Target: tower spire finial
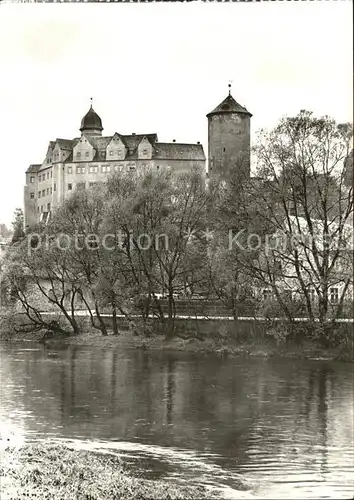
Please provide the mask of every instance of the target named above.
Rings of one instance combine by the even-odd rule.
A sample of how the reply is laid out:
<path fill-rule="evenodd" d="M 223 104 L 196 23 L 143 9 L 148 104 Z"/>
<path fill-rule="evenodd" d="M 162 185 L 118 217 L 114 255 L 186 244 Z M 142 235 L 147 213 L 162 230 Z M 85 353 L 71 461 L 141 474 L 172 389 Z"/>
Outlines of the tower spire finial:
<path fill-rule="evenodd" d="M 231 94 L 231 90 L 232 82 L 233 81 L 229 80 L 229 85 L 228 83 L 229 91 L 229 97 Z"/>
<path fill-rule="evenodd" d="M 90 100 L 91 108 L 93 103 L 93 98 L 91 97 L 90 96 Z"/>

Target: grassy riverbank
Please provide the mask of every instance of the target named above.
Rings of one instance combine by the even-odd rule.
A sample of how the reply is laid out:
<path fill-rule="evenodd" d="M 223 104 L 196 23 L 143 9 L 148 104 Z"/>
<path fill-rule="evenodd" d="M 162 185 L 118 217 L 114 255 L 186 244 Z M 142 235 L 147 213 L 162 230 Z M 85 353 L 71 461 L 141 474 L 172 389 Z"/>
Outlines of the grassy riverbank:
<path fill-rule="evenodd" d="M 153 481 L 130 476 L 123 462 L 117 457 L 105 454 L 75 450 L 62 446 L 44 445 L 27 445 L 20 448 L 8 447 L 1 451 L 1 492 L 0 496 L 2 500 L 19 500 L 25 498 L 67 500 L 82 500 L 149 499 L 191 499 L 220 498 L 216 493 L 198 486 L 184 487 L 168 483 L 161 480 Z"/>
<path fill-rule="evenodd" d="M 130 332 L 123 332 L 117 336 L 112 335 L 102 336 L 97 330 L 77 335 L 69 336 L 61 336 L 45 340 L 46 346 L 54 346 L 60 344 L 89 346 L 98 348 L 139 349 L 170 352 L 184 352 L 204 355 L 211 354 L 224 357 L 253 357 L 299 359 L 315 359 L 336 360 L 353 362 L 353 345 L 325 348 L 313 341 L 305 341 L 299 344 L 288 342 L 277 345 L 273 339 L 261 339 L 241 342 L 231 338 L 224 338 L 218 341 L 212 338 L 207 338 L 203 340 L 192 338 L 185 340 L 176 336 L 168 341 L 161 335 L 154 335 L 147 337 L 140 335 L 134 335 Z M 1 339 L 18 342 L 27 341 L 42 342 L 43 332 L 19 334 L 13 333 Z"/>

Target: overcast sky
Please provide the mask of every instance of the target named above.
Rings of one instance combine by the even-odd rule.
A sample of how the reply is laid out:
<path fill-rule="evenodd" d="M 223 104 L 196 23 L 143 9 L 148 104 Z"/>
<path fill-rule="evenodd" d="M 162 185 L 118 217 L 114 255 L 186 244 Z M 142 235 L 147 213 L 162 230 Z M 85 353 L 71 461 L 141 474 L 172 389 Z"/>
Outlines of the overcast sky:
<path fill-rule="evenodd" d="M 202 142 L 207 153 L 207 120 L 205 115 L 226 97 L 230 79 L 234 97 L 252 113 L 252 134 L 261 127 L 272 127 L 281 116 L 295 114 L 301 109 L 309 109 L 320 115 L 329 114 L 339 121 L 352 121 L 352 1 L 310 2 L 146 4 L 0 4 L 0 131 L 1 151 L 0 222 L 11 223 L 14 208 L 23 206 L 24 172 L 30 164 L 43 162 L 48 142 L 57 138 L 73 138 L 78 136 L 81 118 L 87 112 L 92 96 L 95 109 L 102 118 L 105 136 L 118 133 L 157 133 L 160 141 Z"/>

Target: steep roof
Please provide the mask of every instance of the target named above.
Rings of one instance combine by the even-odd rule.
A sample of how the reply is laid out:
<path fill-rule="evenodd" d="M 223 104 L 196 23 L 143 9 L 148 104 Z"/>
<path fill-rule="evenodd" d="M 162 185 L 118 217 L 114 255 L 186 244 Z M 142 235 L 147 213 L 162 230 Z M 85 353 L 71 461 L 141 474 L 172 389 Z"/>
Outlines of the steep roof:
<path fill-rule="evenodd" d="M 27 168 L 26 173 L 33 173 L 38 172 L 39 168 L 40 170 L 41 164 L 33 164 L 31 165 L 30 165 L 28 169 Z"/>
<path fill-rule="evenodd" d="M 71 151 L 76 141 L 74 140 L 57 138 L 55 142 L 57 143 L 60 148 L 60 149 L 67 150 Z"/>
<path fill-rule="evenodd" d="M 126 147 L 127 149 L 125 160 L 129 160 L 138 159 L 138 146 L 145 137 L 153 147 L 152 158 L 171 160 L 194 160 L 205 161 L 205 156 L 202 144 L 168 143 L 157 142 L 158 138 L 157 133 L 143 134 L 137 134 L 123 135 L 117 133 L 111 136 L 85 136 L 96 152 L 92 161 L 102 161 L 106 160 L 106 148 L 114 136 L 118 136 Z M 49 144 L 57 143 L 60 148 L 70 153 L 64 161 L 66 163 L 73 162 L 73 149 L 79 139 L 57 139 Z M 42 166 L 47 168 L 47 165 Z"/>
<path fill-rule="evenodd" d="M 160 143 L 160 142 L 156 144 L 155 154 L 154 157 L 161 159 L 168 159 L 175 160 L 173 159 L 201 160 L 205 160 L 205 156 L 202 144 L 194 144 L 172 143 Z"/>
<path fill-rule="evenodd" d="M 155 133 L 151 134 L 142 134 L 120 135 L 120 137 L 122 141 L 126 146 L 131 153 L 133 153 L 138 147 L 141 141 L 145 138 L 149 141 L 152 146 L 154 146 L 157 141 L 157 135 L 158 134 Z"/>
<path fill-rule="evenodd" d="M 207 114 L 207 117 L 209 117 L 216 114 L 230 114 L 232 113 L 245 114 L 251 117 L 252 115 L 246 108 L 242 106 L 235 100 L 231 94 L 229 94 L 214 110 Z"/>

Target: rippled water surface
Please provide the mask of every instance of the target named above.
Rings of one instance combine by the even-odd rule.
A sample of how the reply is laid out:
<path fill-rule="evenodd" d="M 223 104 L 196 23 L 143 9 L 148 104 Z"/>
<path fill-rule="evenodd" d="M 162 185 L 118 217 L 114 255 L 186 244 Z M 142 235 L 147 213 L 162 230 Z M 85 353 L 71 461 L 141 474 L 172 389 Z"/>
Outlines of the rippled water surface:
<path fill-rule="evenodd" d="M 44 346 L 1 344 L 1 397 L 0 420 L 3 435 L 15 441 L 49 438 L 56 441 L 62 440 L 80 448 L 90 448 L 124 455 L 134 473 L 186 482 L 201 483 L 225 488 L 226 493 L 237 498 L 354 498 L 353 368 L 350 364 L 314 361 L 220 360 L 215 357 L 133 351 L 103 350 L 85 347 L 48 348 Z"/>

